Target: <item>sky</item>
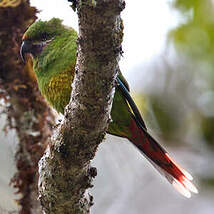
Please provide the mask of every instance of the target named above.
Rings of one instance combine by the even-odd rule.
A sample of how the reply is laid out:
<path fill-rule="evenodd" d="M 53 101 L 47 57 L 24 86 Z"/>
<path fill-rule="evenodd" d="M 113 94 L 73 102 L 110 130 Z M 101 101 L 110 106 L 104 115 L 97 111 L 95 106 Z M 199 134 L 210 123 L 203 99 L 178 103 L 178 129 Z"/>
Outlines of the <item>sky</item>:
<path fill-rule="evenodd" d="M 169 4 L 170 0 L 163 0 L 159 1 L 155 0 L 143 0 L 139 1 L 126 1 L 126 8 L 122 13 L 122 17 L 124 21 L 124 37 L 123 46 L 124 56 L 121 60 L 120 65 L 122 72 L 126 75 L 135 67 L 140 64 L 152 62 L 151 61 L 153 58 L 158 56 L 163 50 L 165 46 L 167 32 L 172 28 L 176 26 L 178 22 L 177 14 L 172 12 L 172 8 L 170 8 Z M 42 1 L 44 0 L 31 0 L 31 4 L 36 7 L 41 11 L 38 17 L 43 20 L 48 20 L 53 17 L 57 17 L 62 19 L 64 24 L 72 27 L 78 30 L 78 24 L 77 15 L 69 6 L 69 2 L 65 1 L 51 0 Z"/>

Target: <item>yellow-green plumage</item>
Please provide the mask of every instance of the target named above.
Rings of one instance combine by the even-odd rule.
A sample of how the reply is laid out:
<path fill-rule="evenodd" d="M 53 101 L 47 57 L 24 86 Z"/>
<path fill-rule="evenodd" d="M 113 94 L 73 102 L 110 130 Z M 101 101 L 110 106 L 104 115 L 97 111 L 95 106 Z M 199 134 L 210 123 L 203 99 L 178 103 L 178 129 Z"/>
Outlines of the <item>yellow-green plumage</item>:
<path fill-rule="evenodd" d="M 23 37 L 24 41 L 22 45 L 21 52 L 22 58 L 24 53 L 31 53 L 33 57 L 33 70 L 35 71 L 40 91 L 49 103 L 52 106 L 59 112 L 64 113 L 65 106 L 69 103 L 71 92 L 71 84 L 73 80 L 75 72 L 76 56 L 77 47 L 76 43 L 77 37 L 77 33 L 71 28 L 67 28 L 61 24 L 61 20 L 52 18 L 50 21 L 46 22 L 39 21 L 35 23 L 28 29 Z M 164 149 L 151 137 L 147 131 L 144 123 L 135 105 L 128 92 L 129 88 L 127 83 L 120 72 L 117 79 L 120 85 L 116 87 L 111 114 L 112 120 L 108 129 L 108 133 L 126 138 L 136 146 L 165 176 L 172 184 L 176 181 L 182 185 L 186 191 L 191 191 L 185 183 L 185 181 L 191 182 L 179 166 L 174 163 Z M 185 190 L 182 194 L 186 194 Z"/>
<path fill-rule="evenodd" d="M 68 103 L 70 99 L 71 89 L 71 85 L 73 80 L 75 68 L 76 60 L 76 52 L 77 46 L 76 44 L 77 34 L 72 28 L 66 29 L 63 27 L 59 35 L 51 35 L 49 43 L 43 50 L 38 58 L 34 60 L 33 66 L 37 77 L 39 87 L 41 92 L 48 102 L 59 112 L 64 113 L 64 108 Z M 55 20 L 57 27 L 59 23 L 59 20 Z M 31 33 L 29 28 L 29 32 L 30 33 L 26 32 L 26 37 Z M 61 21 L 59 26 L 61 29 Z"/>
<path fill-rule="evenodd" d="M 39 55 L 33 59 L 33 68 L 36 74 L 39 88 L 42 94 L 46 99 L 50 105 L 54 107 L 57 111 L 63 114 L 65 106 L 69 103 L 71 92 L 71 86 L 75 72 L 76 56 L 77 47 L 76 43 L 77 37 L 77 33 L 71 28 L 66 28 L 62 25 L 60 20 L 56 19 L 52 19 L 52 20 L 48 22 L 44 22 L 40 21 L 31 26 L 25 33 L 24 38 L 34 40 L 36 44 L 43 38 L 41 38 L 44 33 L 47 38 L 48 44 L 44 47 Z M 116 90 L 112 109 L 117 109 L 116 106 L 120 106 L 120 113 L 123 113 L 118 115 L 117 111 L 112 111 L 112 118 L 114 122 L 110 124 L 108 132 L 115 135 L 129 137 L 130 135 L 128 128 L 130 124 L 130 111 L 126 102 L 121 94 Z M 128 84 L 120 72 L 120 76 L 127 88 L 128 88 Z M 54 24 L 55 25 L 56 35 L 51 30 Z"/>
<path fill-rule="evenodd" d="M 64 112 L 64 108 L 68 103 L 70 99 L 71 89 L 71 84 L 73 80 L 73 76 L 68 74 L 67 72 L 63 72 L 65 73 L 60 73 L 59 75 L 52 77 L 45 87 L 42 87 L 41 90 L 42 94 L 44 95 L 46 99 L 50 104 L 52 106 L 59 112 L 63 113 Z"/>

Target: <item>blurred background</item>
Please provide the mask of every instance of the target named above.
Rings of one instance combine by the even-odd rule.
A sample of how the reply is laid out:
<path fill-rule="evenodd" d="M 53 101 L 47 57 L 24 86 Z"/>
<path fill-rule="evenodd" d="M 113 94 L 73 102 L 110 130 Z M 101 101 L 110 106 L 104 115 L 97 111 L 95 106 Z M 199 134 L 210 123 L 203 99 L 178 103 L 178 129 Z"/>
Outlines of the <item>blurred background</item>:
<path fill-rule="evenodd" d="M 128 141 L 114 136 L 107 135 L 105 142 L 101 144 L 92 165 L 98 168 L 98 175 L 94 182 L 94 187 L 90 191 L 94 197 L 95 204 L 92 208 L 92 213 L 113 214 L 153 214 L 168 213 L 179 214 L 183 213 L 192 214 L 214 214 L 214 208 L 214 69 L 214 0 L 164 0 L 160 1 L 152 0 L 142 0 L 140 1 L 126 1 L 126 8 L 122 15 L 125 27 L 123 47 L 124 53 L 120 63 L 121 69 L 130 84 L 132 94 L 143 115 L 145 121 L 150 131 L 175 159 L 179 163 L 192 174 L 195 179 L 195 183 L 199 190 L 199 194 L 187 199 L 177 193 L 164 178 L 159 175 L 156 171 Z M 0 207 L 4 210 L 17 210 L 18 208 L 14 200 L 19 195 L 14 195 L 15 190 L 9 186 L 9 181 L 15 171 L 13 156 L 16 144 L 16 134 L 10 131 L 6 137 L 2 129 L 5 123 L 5 117 L 1 113 L 0 119 Z M 72 26 L 77 30 L 77 16 L 66 1 L 48 0 L 32 0 L 31 4 L 40 10 L 39 18 L 47 20 L 53 17 L 58 17 L 64 20 L 64 24 Z"/>

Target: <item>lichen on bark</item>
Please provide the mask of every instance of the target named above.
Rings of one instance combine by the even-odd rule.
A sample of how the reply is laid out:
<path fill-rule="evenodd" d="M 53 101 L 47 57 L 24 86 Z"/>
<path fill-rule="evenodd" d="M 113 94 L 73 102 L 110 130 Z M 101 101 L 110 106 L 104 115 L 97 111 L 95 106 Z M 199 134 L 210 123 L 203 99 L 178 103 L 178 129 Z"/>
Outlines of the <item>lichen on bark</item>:
<path fill-rule="evenodd" d="M 123 28 L 120 13 L 125 8 L 125 2 L 122 0 L 102 0 L 96 1 L 86 0 L 76 1 L 76 3 L 79 20 L 79 28 L 78 47 L 76 73 L 72 87 L 71 99 L 69 105 L 66 107 L 64 120 L 57 128 L 47 149 L 45 154 L 39 163 L 39 186 L 40 200 L 45 214 L 64 213 L 85 214 L 90 212 L 90 207 L 93 203 L 93 197 L 87 194 L 87 189 L 92 186 L 91 182 L 96 175 L 96 169 L 90 166 L 90 162 L 95 155 L 98 146 L 104 138 L 110 119 L 110 114 L 113 98 L 116 75 L 119 68 L 118 61 L 121 51 L 121 45 L 123 33 Z"/>

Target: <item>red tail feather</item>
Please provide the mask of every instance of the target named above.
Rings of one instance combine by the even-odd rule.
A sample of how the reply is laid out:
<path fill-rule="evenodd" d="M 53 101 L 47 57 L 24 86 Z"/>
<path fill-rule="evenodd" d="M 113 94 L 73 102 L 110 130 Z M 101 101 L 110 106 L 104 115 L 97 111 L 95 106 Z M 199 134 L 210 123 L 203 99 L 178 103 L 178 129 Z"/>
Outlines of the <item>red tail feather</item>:
<path fill-rule="evenodd" d="M 133 119 L 130 124 L 130 128 L 132 135 L 129 139 L 144 155 L 160 173 L 166 177 L 168 181 L 172 184 L 174 188 L 182 194 L 187 197 L 191 197 L 191 195 L 190 191 L 196 193 L 198 193 L 198 191 L 191 181 L 192 180 L 192 176 L 178 165 L 160 145 L 147 133 L 147 131 L 137 125 L 134 119 Z"/>

